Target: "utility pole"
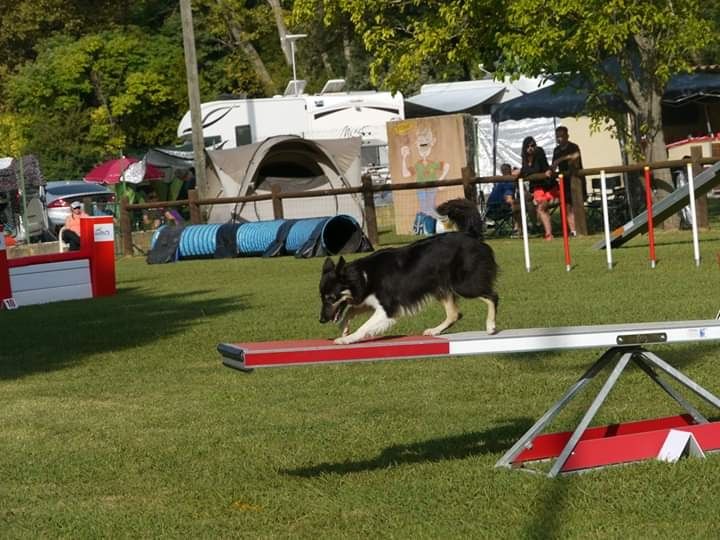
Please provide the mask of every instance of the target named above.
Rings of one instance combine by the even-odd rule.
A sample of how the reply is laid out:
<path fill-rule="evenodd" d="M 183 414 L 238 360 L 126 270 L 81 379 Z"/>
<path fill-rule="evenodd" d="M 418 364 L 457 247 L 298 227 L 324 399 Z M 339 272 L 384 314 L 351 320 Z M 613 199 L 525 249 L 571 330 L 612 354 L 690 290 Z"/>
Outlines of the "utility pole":
<path fill-rule="evenodd" d="M 182 25 L 184 51 L 189 102 L 191 115 L 192 139 L 195 167 L 196 187 L 204 196 L 207 192 L 207 182 L 205 166 L 205 147 L 202 129 L 201 106 L 198 79 L 198 75 L 194 33 L 190 0 L 180 0 L 180 5 Z"/>

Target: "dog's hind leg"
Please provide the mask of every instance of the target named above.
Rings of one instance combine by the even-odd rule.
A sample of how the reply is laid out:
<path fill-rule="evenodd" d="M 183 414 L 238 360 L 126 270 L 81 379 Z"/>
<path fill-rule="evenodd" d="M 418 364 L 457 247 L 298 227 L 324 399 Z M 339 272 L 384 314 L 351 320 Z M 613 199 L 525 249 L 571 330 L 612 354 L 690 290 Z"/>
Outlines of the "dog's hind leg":
<path fill-rule="evenodd" d="M 451 294 L 439 300 L 445 309 L 446 317 L 444 321 L 436 327 L 427 329 L 423 333 L 423 335 L 430 336 L 434 336 L 439 334 L 446 330 L 461 318 L 461 315 L 457 305 L 455 296 Z"/>
<path fill-rule="evenodd" d="M 487 295 L 481 296 L 482 300 L 486 303 L 488 307 L 488 311 L 486 319 L 486 330 L 488 334 L 496 334 L 496 315 L 499 299 L 497 294 L 493 292 Z"/>
<path fill-rule="evenodd" d="M 388 329 L 396 322 L 395 319 L 388 317 L 382 306 L 378 305 L 371 317 L 354 332 L 352 334 L 335 339 L 333 343 L 340 344 L 348 344 L 357 342 L 369 337 L 379 335 Z"/>

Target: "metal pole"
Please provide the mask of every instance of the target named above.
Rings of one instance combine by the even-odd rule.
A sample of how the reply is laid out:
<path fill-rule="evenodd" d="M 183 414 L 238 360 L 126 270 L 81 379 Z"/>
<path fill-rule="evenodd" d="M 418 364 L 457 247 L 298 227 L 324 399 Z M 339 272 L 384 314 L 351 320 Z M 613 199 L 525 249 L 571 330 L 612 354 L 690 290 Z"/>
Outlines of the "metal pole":
<path fill-rule="evenodd" d="M 656 268 L 656 263 L 654 234 L 653 211 L 651 177 L 650 166 L 644 166 L 646 206 L 648 229 L 649 251 L 649 255 L 651 266 L 651 268 Z"/>
<path fill-rule="evenodd" d="M 523 234 L 523 245 L 524 249 L 525 265 L 527 272 L 531 272 L 531 267 L 529 249 L 528 234 L 526 210 L 524 190 L 524 182 L 522 178 L 518 178 L 519 195 L 521 211 L 521 219 Z"/>
<path fill-rule="evenodd" d="M 566 198 L 564 182 L 564 174 L 558 175 L 559 181 L 560 196 L 561 216 L 561 220 L 563 239 L 564 254 L 566 271 L 571 271 L 571 261 L 569 245 L 569 240 L 567 219 Z"/>
<path fill-rule="evenodd" d="M 601 186 L 601 195 L 603 218 L 603 223 L 605 238 L 605 244 L 608 268 L 613 269 L 612 252 L 611 241 L 610 236 L 609 215 L 607 198 L 606 177 L 605 171 L 603 169 L 600 174 Z"/>
<path fill-rule="evenodd" d="M 180 0 L 184 52 L 189 101 L 191 114 L 192 140 L 194 157 L 196 184 L 202 193 L 207 193 L 207 183 L 205 165 L 205 148 L 202 128 L 201 103 L 199 89 L 197 64 L 191 5 L 190 0 Z"/>
<path fill-rule="evenodd" d="M 696 208 L 694 179 L 692 163 L 688 163 L 686 166 L 689 194 L 690 206 L 692 221 L 691 227 L 692 227 L 693 246 L 695 265 L 700 267 L 700 254 L 699 247 L 697 215 Z"/>
<path fill-rule="evenodd" d="M 296 97 L 298 96 L 297 85 L 296 69 L 295 58 L 295 45 L 294 47 L 295 40 L 290 40 L 291 50 L 292 67 L 293 73 L 293 84 L 294 94 Z"/>
<path fill-rule="evenodd" d="M 30 243 L 30 229 L 27 216 L 27 202 L 26 187 L 24 173 L 23 155 L 18 158 L 18 171 L 22 196 L 21 201 L 21 209 L 24 232 L 24 241 L 27 245 Z"/>
<path fill-rule="evenodd" d="M 572 434 L 569 440 L 556 460 L 548 474 L 549 477 L 556 477 L 561 471 L 585 431 L 610 392 L 633 355 L 633 351 L 623 354 L 589 408 Z"/>

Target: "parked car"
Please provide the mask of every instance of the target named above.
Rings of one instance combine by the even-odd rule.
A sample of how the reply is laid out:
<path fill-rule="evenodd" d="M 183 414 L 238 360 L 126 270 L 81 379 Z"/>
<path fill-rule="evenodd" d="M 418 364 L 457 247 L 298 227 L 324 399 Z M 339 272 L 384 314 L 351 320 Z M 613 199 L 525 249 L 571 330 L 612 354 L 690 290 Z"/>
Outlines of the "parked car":
<path fill-rule="evenodd" d="M 46 212 L 39 192 L 36 188 L 28 190 L 25 213 L 23 214 L 21 209 L 21 196 L 18 190 L 6 192 L 0 192 L 0 222 L 6 232 L 12 235 L 17 242 L 26 242 L 26 232 L 31 240 L 47 240 L 46 235 L 48 228 Z M 29 231 L 25 224 L 25 217 L 29 224 Z"/>
<path fill-rule="evenodd" d="M 66 219 L 71 214 L 70 205 L 76 200 L 82 202 L 89 201 L 91 208 L 85 207 L 85 212 L 91 215 L 98 215 L 102 213 L 111 214 L 115 197 L 114 193 L 106 187 L 100 184 L 90 183 L 83 181 L 69 181 L 65 182 L 49 182 L 45 187 L 45 199 L 50 230 L 57 233 L 64 224 Z"/>

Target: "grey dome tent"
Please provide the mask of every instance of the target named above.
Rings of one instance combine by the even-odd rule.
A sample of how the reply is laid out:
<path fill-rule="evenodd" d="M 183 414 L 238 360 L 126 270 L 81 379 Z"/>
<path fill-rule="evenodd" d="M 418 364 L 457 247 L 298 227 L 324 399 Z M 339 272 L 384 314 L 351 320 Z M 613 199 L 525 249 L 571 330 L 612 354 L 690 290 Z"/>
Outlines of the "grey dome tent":
<path fill-rule="evenodd" d="M 314 140 L 289 135 L 273 137 L 261 142 L 230 149 L 207 150 L 207 185 L 197 187 L 201 198 L 232 197 L 268 193 L 275 184 L 284 192 L 310 191 L 357 186 L 361 185 L 361 138 Z M 342 214 L 350 215 L 363 225 L 363 209 L 360 195 L 344 195 L 340 196 L 327 196 L 299 199 L 288 199 L 282 202 L 286 218 L 301 218 Z M 268 220 L 273 218 L 272 205 L 269 200 L 255 203 L 213 205 L 210 209 L 209 222 L 220 223 L 239 217 L 250 221 Z"/>

